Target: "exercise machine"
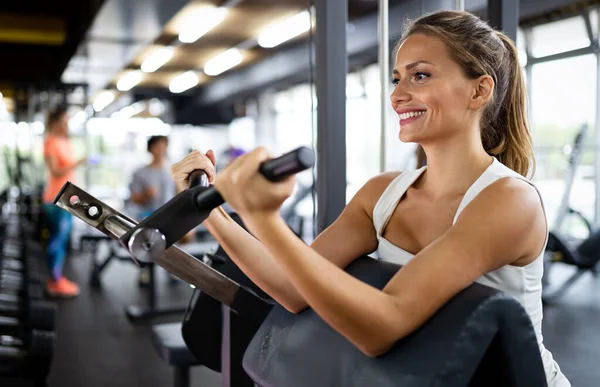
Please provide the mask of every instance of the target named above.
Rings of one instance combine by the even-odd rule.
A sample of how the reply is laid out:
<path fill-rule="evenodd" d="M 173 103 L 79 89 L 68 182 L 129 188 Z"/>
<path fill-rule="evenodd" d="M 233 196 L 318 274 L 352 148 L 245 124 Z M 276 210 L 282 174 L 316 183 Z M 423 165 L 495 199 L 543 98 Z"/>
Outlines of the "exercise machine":
<path fill-rule="evenodd" d="M 565 177 L 564 192 L 559 207 L 553 229 L 549 231 L 548 241 L 544 257 L 543 300 L 549 302 L 561 296 L 583 275 L 588 272 L 597 275 L 600 258 L 600 230 L 594 230 L 591 223 L 581 212 L 574 209 L 570 206 L 570 194 L 575 177 L 583 155 L 583 145 L 587 136 L 588 124 L 582 124 L 576 136 L 568 160 L 568 166 Z M 575 267 L 577 271 L 560 285 L 551 285 L 550 280 L 551 267 L 558 263 L 561 263 Z M 588 237 L 582 241 L 563 231 L 563 227 L 567 219 L 577 221 L 588 231 Z"/>
<path fill-rule="evenodd" d="M 190 189 L 182 192 L 139 224 L 112 209 L 72 184 L 66 183 L 54 202 L 92 226 L 120 241 L 131 253 L 132 259 L 141 264 L 154 262 L 213 297 L 234 313 L 261 325 L 244 354 L 243 367 L 252 380 L 260 386 L 393 386 L 401 385 L 411 387 L 433 385 L 449 387 L 486 386 L 545 387 L 547 384 L 536 336 L 527 313 L 517 300 L 489 287 L 474 283 L 451 300 L 416 332 L 401 340 L 386 354 L 377 358 L 368 358 L 309 309 L 295 315 L 227 277 L 202 261 L 186 253 L 174 245 L 179 238 L 206 218 L 211 210 L 224 202 L 215 187 L 208 187 L 208 180 L 203 173 L 192 173 Z M 347 272 L 359 279 L 381 289 L 401 267 L 362 256 L 346 268 Z M 263 176 L 274 181 L 311 166 L 315 156 L 307 151 L 297 150 L 278 158 L 264 162 L 260 169 Z"/>

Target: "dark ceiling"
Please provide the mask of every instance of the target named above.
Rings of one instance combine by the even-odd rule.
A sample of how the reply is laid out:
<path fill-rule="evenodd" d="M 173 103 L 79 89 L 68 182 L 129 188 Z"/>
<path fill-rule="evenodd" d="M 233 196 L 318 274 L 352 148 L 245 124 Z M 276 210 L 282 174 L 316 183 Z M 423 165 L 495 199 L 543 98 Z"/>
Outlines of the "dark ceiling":
<path fill-rule="evenodd" d="M 103 4 L 104 0 L 20 0 L 16 1 L 6 0 L 0 2 L 0 54 L 2 58 L 0 62 L 0 81 L 10 89 L 11 84 L 22 83 L 26 84 L 53 83 L 60 81 L 61 75 L 85 34 L 94 17 Z"/>
<path fill-rule="evenodd" d="M 201 123 L 196 116 L 225 121 L 230 117 L 219 112 L 232 110 L 231 106 L 267 88 L 284 87 L 307 80 L 309 73 L 307 32 L 273 49 L 263 49 L 255 44 L 248 46 L 259 29 L 271 22 L 302 10 L 317 0 L 21 0 L 0 0 L 0 86 L 0 92 L 19 84 L 47 84 L 60 82 L 89 84 L 92 92 L 114 88 L 117 80 L 127 71 L 139 69 L 142 61 L 153 50 L 166 45 L 174 45 L 176 52 L 172 60 L 154 73 L 144 75 L 143 80 L 128 93 L 130 101 L 155 97 L 168 99 L 176 106 L 178 122 Z M 376 62 L 378 45 L 377 24 L 378 0 L 348 0 L 349 29 L 347 42 L 350 69 Z M 177 44 L 177 20 L 188 8 L 201 3 L 232 7 L 232 17 L 193 44 Z M 521 23 L 531 24 L 553 15 L 559 17 L 599 1 L 561 0 L 520 0 Z M 390 37 L 395 40 L 401 32 L 402 23 L 396 21 L 455 4 L 455 0 L 389 0 L 390 18 Z M 238 45 L 246 45 L 243 62 L 237 67 L 215 77 L 202 77 L 202 63 L 215 52 Z M 168 91 L 169 82 L 174 76 L 188 70 L 196 70 L 201 79 L 197 86 L 181 94 L 173 94 Z M 465 0 L 465 8 L 485 17 L 487 0 Z M 197 114 L 202 111 L 212 114 Z"/>

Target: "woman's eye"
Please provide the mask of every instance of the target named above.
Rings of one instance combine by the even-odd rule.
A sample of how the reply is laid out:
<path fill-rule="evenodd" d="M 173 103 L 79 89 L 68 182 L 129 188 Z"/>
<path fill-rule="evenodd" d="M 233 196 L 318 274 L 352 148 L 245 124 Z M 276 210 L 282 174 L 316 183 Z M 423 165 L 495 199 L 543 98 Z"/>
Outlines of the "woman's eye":
<path fill-rule="evenodd" d="M 400 81 L 400 80 L 395 78 L 393 79 L 392 79 L 391 83 L 395 86 L 397 86 Z"/>
<path fill-rule="evenodd" d="M 429 77 L 429 74 L 421 72 L 416 72 L 414 76 L 415 80 L 420 81 L 424 80 L 425 78 Z"/>

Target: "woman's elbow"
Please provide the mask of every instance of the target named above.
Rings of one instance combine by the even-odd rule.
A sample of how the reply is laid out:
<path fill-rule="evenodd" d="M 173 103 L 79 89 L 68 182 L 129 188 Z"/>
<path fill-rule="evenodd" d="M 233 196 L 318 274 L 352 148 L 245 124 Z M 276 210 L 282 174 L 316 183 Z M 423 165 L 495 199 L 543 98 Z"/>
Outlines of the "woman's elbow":
<path fill-rule="evenodd" d="M 299 301 L 290 301 L 292 302 L 287 302 L 281 305 L 287 310 L 287 311 L 293 314 L 298 314 L 305 310 L 308 306 L 306 303 Z"/>
<path fill-rule="evenodd" d="M 296 294 L 287 292 L 284 294 L 279 293 L 277 294 L 270 294 L 270 296 L 289 312 L 293 314 L 298 314 L 308 308 L 309 306 L 305 300 L 300 296 Z"/>
<path fill-rule="evenodd" d="M 383 355 L 389 351 L 393 347 L 397 340 L 391 341 L 383 342 L 377 345 L 370 344 L 359 347 L 359 350 L 368 357 L 372 358 L 376 358 Z"/>
<path fill-rule="evenodd" d="M 389 351 L 398 341 L 407 335 L 406 330 L 394 329 L 387 329 L 383 328 L 376 334 L 364 339 L 364 342 L 357 346 L 365 355 L 371 358 L 375 358 L 383 355 Z M 396 327 L 402 324 L 397 323 Z"/>

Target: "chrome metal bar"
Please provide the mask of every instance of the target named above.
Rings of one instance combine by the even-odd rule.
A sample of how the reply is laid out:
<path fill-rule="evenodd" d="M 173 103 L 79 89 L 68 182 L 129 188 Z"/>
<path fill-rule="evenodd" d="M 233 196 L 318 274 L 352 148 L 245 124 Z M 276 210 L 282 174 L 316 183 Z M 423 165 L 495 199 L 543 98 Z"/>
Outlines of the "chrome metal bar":
<path fill-rule="evenodd" d="M 388 106 L 388 88 L 390 77 L 390 73 L 389 66 L 390 62 L 389 41 L 389 4 L 388 0 L 379 0 L 379 16 L 378 20 L 379 44 L 379 64 L 381 89 L 380 98 L 380 116 L 381 120 L 380 131 L 380 172 L 385 171 L 386 165 L 386 144 L 387 124 L 386 113 Z"/>
<path fill-rule="evenodd" d="M 204 292 L 226 305 L 231 306 L 240 289 L 238 284 L 191 255 L 176 246 L 170 246 L 162 256 L 154 260 L 154 263 L 162 267 L 169 272 L 200 289 Z M 120 213 L 104 203 L 90 195 L 72 183 L 66 183 L 53 202 L 58 206 L 108 236 L 116 240 L 138 222 Z"/>

